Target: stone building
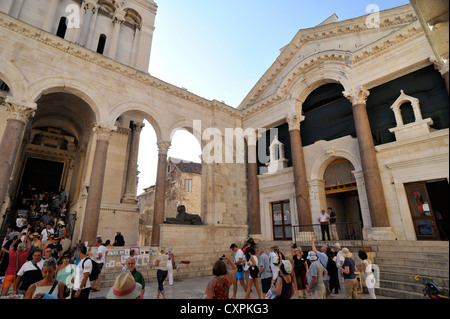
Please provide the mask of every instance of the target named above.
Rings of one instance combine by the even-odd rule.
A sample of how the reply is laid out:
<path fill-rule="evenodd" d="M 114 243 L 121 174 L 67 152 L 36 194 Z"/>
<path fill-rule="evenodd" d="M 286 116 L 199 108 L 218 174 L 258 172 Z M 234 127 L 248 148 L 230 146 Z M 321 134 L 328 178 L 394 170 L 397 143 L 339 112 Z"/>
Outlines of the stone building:
<path fill-rule="evenodd" d="M 168 160 L 165 190 L 165 219 L 169 217 L 176 217 L 177 213 L 177 206 L 184 205 L 188 213 L 192 214 L 201 215 L 201 184 L 202 180 L 201 176 L 202 168 L 202 164 L 169 157 Z M 153 214 L 155 190 L 155 185 L 144 189 L 144 193 L 137 196 L 138 200 L 138 204 L 140 211 L 140 230 L 139 232 L 140 236 L 139 245 L 150 245 L 151 231 L 153 219 Z"/>
<path fill-rule="evenodd" d="M 448 1 L 438 1 L 432 6 L 425 5 L 425 1 L 411 0 L 412 4 L 340 22 L 335 15 L 317 26 L 300 30 L 236 109 L 214 100 L 210 101 L 147 74 L 157 6 L 153 0 L 6 0 L 0 2 L 0 102 L 0 196 L 2 212 L 13 207 L 25 178 L 30 177 L 38 159 L 49 167 L 59 167 L 61 174 L 54 176 L 56 188 L 64 187 L 69 194 L 70 212 L 77 217 L 73 239 L 94 242 L 97 233 L 111 238 L 119 228 L 129 244 L 138 243 L 139 215 L 136 198 L 136 162 L 140 129 L 145 118 L 153 127 L 158 139 L 158 168 L 150 243 L 155 246 L 167 243 L 186 252 L 226 250 L 230 242 L 252 236 L 264 240 L 291 239 L 293 226 L 315 224 L 321 209 L 334 205 L 340 221 L 362 222 L 364 239 L 410 240 L 439 239 L 437 209 L 448 225 L 448 206 L 440 198 L 447 198 L 449 177 L 448 68 Z M 214 150 L 214 159 L 202 157 L 201 215 L 205 225 L 186 232 L 177 225 L 163 225 L 164 217 L 172 210 L 166 209 L 167 155 L 173 132 L 185 128 L 197 137 L 203 150 Z M 265 156 L 273 142 L 273 130 L 284 149 L 284 156 L 275 158 L 285 164 L 271 166 Z M 230 148 L 227 144 L 227 127 L 244 134 L 246 139 Z M 204 246 L 192 247 L 192 240 Z M 267 173 L 268 167 L 278 167 Z"/>

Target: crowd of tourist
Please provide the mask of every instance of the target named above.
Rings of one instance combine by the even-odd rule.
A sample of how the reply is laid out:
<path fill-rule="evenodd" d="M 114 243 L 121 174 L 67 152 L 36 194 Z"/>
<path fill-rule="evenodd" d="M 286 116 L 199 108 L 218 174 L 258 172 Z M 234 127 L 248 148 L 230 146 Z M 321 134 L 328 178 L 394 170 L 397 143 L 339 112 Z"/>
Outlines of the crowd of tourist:
<path fill-rule="evenodd" d="M 348 248 L 341 248 L 339 242 L 332 246 L 323 245 L 317 250 L 315 237 L 311 243 L 312 249 L 305 255 L 301 248 L 294 244 L 286 255 L 281 252 L 278 246 L 271 247 L 268 256 L 263 249 L 257 248 L 255 243 L 251 237 L 241 249 L 234 243 L 230 247 L 234 254 L 234 261 L 224 255 L 214 264 L 213 271 L 214 277 L 209 281 L 205 293 L 207 299 L 235 299 L 239 285 L 244 289 L 246 299 L 250 298 L 251 288 L 255 287 L 258 299 L 290 299 L 296 294 L 298 298 L 319 299 L 331 299 L 335 295 L 341 294 L 340 298 L 351 299 L 358 299 L 358 280 L 356 275 L 359 270 L 364 276 L 371 299 L 376 299 L 374 285 L 374 276 L 372 270 L 372 264 L 366 253 L 362 249 L 358 254 L 360 265 L 356 265 L 353 255 Z M 231 267 L 231 271 L 228 271 L 226 260 Z M 229 290 L 233 285 L 233 291 Z"/>

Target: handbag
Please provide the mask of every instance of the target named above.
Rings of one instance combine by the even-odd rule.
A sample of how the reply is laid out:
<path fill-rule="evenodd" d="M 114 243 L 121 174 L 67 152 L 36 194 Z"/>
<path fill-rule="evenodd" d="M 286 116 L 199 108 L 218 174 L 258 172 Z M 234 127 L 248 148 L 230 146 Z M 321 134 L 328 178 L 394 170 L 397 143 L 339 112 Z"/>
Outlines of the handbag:
<path fill-rule="evenodd" d="M 276 299 L 277 297 L 277 296 L 274 291 L 273 288 L 270 288 L 268 292 L 266 293 L 265 298 L 266 299 Z"/>

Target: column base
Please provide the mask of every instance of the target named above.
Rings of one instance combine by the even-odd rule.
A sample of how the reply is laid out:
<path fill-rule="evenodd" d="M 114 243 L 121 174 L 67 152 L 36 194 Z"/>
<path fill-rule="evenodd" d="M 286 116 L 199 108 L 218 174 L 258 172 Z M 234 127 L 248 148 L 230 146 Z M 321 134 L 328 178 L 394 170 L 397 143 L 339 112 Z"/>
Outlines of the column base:
<path fill-rule="evenodd" d="M 396 240 L 396 236 L 393 232 L 391 227 L 371 227 L 371 232 L 368 236 L 368 240 L 379 241 L 385 241 L 383 240 L 389 241 Z"/>

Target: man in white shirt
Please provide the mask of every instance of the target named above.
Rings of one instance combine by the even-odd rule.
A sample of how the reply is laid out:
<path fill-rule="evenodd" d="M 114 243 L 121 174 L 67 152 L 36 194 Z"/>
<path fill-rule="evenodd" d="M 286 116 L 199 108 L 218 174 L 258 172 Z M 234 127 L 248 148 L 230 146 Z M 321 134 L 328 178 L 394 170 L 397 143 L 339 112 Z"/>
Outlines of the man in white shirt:
<path fill-rule="evenodd" d="M 270 249 L 269 260 L 272 273 L 272 280 L 275 281 L 277 280 L 279 272 L 279 257 L 277 253 L 275 251 L 278 247 L 276 246 L 272 246 L 274 247 L 270 247 Z"/>
<path fill-rule="evenodd" d="M 318 219 L 318 220 L 321 226 L 322 237 L 322 241 L 325 241 L 325 233 L 327 234 L 328 240 L 329 242 L 330 238 L 329 225 L 329 220 L 330 216 L 327 213 L 326 214 L 324 209 L 321 210 L 321 214 Z"/>
<path fill-rule="evenodd" d="M 74 285 L 72 293 L 71 299 L 89 299 L 89 295 L 91 286 L 89 278 L 89 274 L 91 273 L 92 269 L 92 262 L 90 258 L 87 258 L 87 247 L 82 243 L 77 249 L 77 253 L 80 260 L 76 269 L 75 274 Z"/>
<path fill-rule="evenodd" d="M 42 252 L 40 249 L 36 249 L 33 253 L 32 260 L 25 262 L 18 272 L 17 275 L 14 288 L 14 294 L 21 294 L 25 295 L 26 292 L 29 286 L 43 279 L 42 272 L 43 265 L 44 261 L 41 257 L 42 257 Z"/>
<path fill-rule="evenodd" d="M 95 280 L 92 284 L 92 291 L 95 292 L 99 291 L 101 286 L 101 271 L 105 263 L 107 252 L 108 251 L 106 247 L 102 244 L 102 240 L 101 238 L 97 238 L 96 242 L 97 248 L 95 261 L 98 265 L 100 272 L 97 280 Z"/>

